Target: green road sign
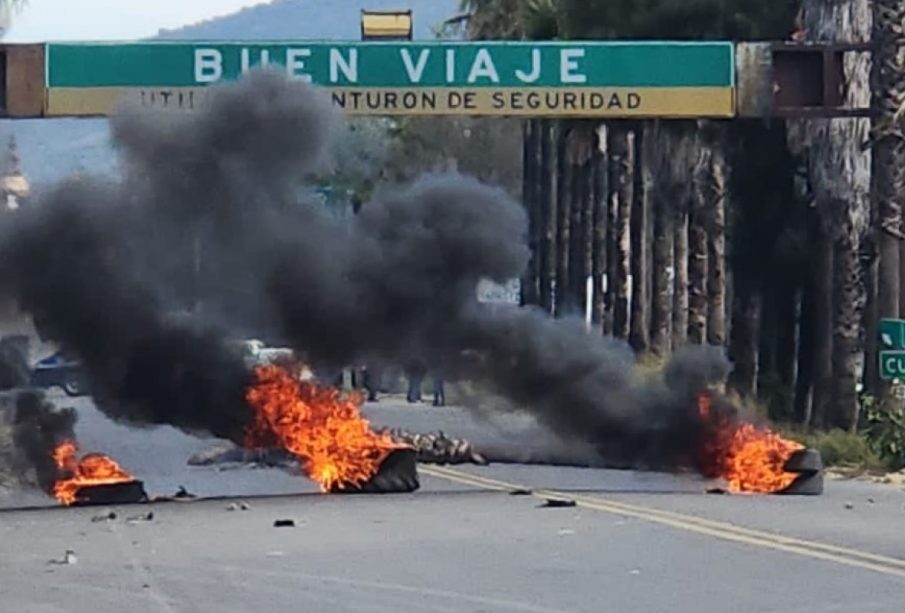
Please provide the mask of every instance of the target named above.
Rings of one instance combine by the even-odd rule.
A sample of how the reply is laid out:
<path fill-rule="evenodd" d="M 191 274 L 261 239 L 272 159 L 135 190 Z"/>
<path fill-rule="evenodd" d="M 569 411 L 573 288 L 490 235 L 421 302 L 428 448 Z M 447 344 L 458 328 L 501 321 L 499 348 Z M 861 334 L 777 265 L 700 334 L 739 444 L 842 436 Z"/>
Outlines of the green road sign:
<path fill-rule="evenodd" d="M 86 43 L 47 44 L 46 53 L 47 114 L 106 114 L 122 96 L 130 96 L 147 105 L 191 108 L 200 101 L 205 87 L 226 80 L 233 80 L 254 67 L 267 65 L 290 76 L 328 89 L 336 106 L 355 114 L 464 115 L 731 117 L 734 113 L 735 60 L 732 42 L 467 42 L 401 43 L 296 41 L 267 43 L 210 42 Z"/>
<path fill-rule="evenodd" d="M 905 320 L 895 319 L 882 319 L 880 323 L 879 332 L 880 337 L 879 339 L 881 348 L 890 349 L 905 349 Z"/>
<path fill-rule="evenodd" d="M 895 351 L 881 351 L 879 355 L 880 365 L 880 375 L 883 380 L 899 379 L 905 379 L 905 350 L 899 350 Z"/>

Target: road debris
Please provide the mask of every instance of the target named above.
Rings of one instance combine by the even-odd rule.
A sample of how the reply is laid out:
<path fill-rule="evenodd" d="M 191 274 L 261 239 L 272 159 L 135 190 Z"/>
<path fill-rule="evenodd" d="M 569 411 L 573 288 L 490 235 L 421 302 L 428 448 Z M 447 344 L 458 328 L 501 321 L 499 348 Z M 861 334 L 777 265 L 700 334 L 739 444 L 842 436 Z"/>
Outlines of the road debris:
<path fill-rule="evenodd" d="M 577 506 L 577 501 L 570 499 L 546 499 L 544 503 L 540 506 L 543 508 L 569 508 Z"/>
<path fill-rule="evenodd" d="M 376 474 L 363 483 L 342 483 L 331 489 L 332 493 L 354 494 L 363 493 L 375 494 L 408 493 L 416 491 L 420 486 L 417 470 L 416 452 L 408 447 L 394 450 L 382 461 Z"/>
<path fill-rule="evenodd" d="M 130 523 L 144 522 L 148 522 L 153 521 L 154 517 L 154 513 L 149 511 L 148 513 L 127 517 L 126 521 Z"/>
<path fill-rule="evenodd" d="M 229 511 L 235 511 L 237 510 L 246 511 L 250 510 L 250 506 L 246 503 L 242 501 L 237 502 L 233 502 L 227 505 L 226 510 Z"/>
<path fill-rule="evenodd" d="M 173 496 L 173 498 L 178 499 L 193 499 L 197 497 L 197 496 L 187 491 L 185 487 L 180 485 L 177 491 Z"/>
<path fill-rule="evenodd" d="M 844 505 L 844 508 L 850 510 L 854 508 L 854 504 L 850 502 L 846 502 Z"/>
<path fill-rule="evenodd" d="M 95 523 L 106 521 L 111 521 L 117 519 L 117 514 L 113 511 L 109 511 L 103 514 L 93 516 L 91 520 L 94 524 Z"/>
<path fill-rule="evenodd" d="M 533 491 L 529 489 L 525 489 L 517 488 L 519 489 L 514 489 L 509 492 L 509 495 L 514 496 L 529 496 L 533 494 Z"/>
<path fill-rule="evenodd" d="M 67 549 L 62 559 L 53 559 L 48 561 L 47 564 L 58 565 L 73 565 L 77 563 L 78 559 L 74 551 L 75 550 Z"/>
<path fill-rule="evenodd" d="M 290 519 L 279 519 L 274 521 L 273 526 L 276 527 L 295 527 L 296 525 L 294 520 Z"/>

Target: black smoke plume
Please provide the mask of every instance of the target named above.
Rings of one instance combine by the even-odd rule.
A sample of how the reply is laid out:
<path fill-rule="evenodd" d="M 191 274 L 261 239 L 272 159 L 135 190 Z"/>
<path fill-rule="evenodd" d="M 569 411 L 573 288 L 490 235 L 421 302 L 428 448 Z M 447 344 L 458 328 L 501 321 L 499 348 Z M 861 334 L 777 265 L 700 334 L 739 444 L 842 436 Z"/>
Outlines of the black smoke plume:
<path fill-rule="evenodd" d="M 476 382 L 531 413 L 564 438 L 592 444 L 601 454 L 632 465 L 673 466 L 684 463 L 700 441 L 693 397 L 697 388 L 723 376 L 727 363 L 718 351 L 677 355 L 662 384 L 642 386 L 633 381 L 631 353 L 622 345 L 588 333 L 579 323 L 552 319 L 537 310 L 494 308 L 478 303 L 475 289 L 481 278 L 503 281 L 520 275 L 528 259 L 525 210 L 502 191 L 454 174 L 425 177 L 408 186 L 383 186 L 352 220 L 335 218 L 322 206 L 305 202 L 303 187 L 307 174 L 317 168 L 334 120 L 325 97 L 309 87 L 263 71 L 213 91 L 205 108 L 195 114 L 150 113 L 127 107 L 111 119 L 113 138 L 124 163 L 121 181 L 108 183 L 89 179 L 65 182 L 7 224 L 0 238 L 0 282 L 34 318 L 41 334 L 78 354 L 86 365 L 92 389 L 101 409 L 115 418 L 139 424 L 168 424 L 237 440 L 250 415 L 242 397 L 250 376 L 239 357 L 227 349 L 226 337 L 254 331 L 284 339 L 316 366 L 334 367 L 356 363 L 419 363 L 448 376 Z"/>
<path fill-rule="evenodd" d="M 12 417 L 12 442 L 16 452 L 10 459 L 12 472 L 23 484 L 36 485 L 48 493 L 52 493 L 53 487 L 59 476 L 59 470 L 53 456 L 53 452 L 62 442 L 75 440 L 74 429 L 76 415 L 73 409 L 59 409 L 46 400 L 42 392 L 29 390 L 4 393 L 0 401 L 4 409 L 11 409 Z"/>

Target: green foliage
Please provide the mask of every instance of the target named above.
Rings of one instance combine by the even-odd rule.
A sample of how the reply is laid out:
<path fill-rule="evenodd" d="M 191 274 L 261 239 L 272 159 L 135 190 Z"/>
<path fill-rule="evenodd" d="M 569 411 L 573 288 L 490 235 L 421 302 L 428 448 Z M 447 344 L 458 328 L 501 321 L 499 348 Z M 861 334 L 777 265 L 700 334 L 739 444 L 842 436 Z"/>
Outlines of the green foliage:
<path fill-rule="evenodd" d="M 865 470 L 885 470 L 890 466 L 872 447 L 867 438 L 863 435 L 838 429 L 827 432 L 806 432 L 798 429 L 786 428 L 780 430 L 783 435 L 804 445 L 819 451 L 826 466 L 841 468 L 855 468 Z"/>
<path fill-rule="evenodd" d="M 562 12 L 563 34 L 569 38 L 604 38 L 697 40 L 720 39 L 749 40 L 786 39 L 793 30 L 800 4 L 799 0 L 760 0 L 756 2 L 749 0 L 564 0 L 560 3 Z"/>
<path fill-rule="evenodd" d="M 863 432 L 871 448 L 895 470 L 905 467 L 905 409 L 900 402 L 894 401 L 887 403 L 880 403 L 873 397 L 864 397 L 862 401 L 862 409 L 866 423 Z"/>

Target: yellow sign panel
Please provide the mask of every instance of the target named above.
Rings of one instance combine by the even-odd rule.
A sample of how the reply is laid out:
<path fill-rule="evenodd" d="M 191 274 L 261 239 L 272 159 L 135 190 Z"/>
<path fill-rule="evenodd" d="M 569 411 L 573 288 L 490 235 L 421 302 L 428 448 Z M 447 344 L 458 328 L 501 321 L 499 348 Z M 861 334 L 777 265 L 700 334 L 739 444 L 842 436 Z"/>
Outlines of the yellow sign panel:
<path fill-rule="evenodd" d="M 454 89 L 438 88 L 332 88 L 324 89 L 336 108 L 353 115 L 423 115 L 602 117 L 731 117 L 734 113 L 734 88 L 728 87 L 581 88 L 479 88 Z M 130 100 L 149 108 L 192 110 L 201 106 L 209 89 L 185 87 L 178 88 L 48 88 L 46 114 L 52 116 L 109 115 L 122 100 Z"/>

